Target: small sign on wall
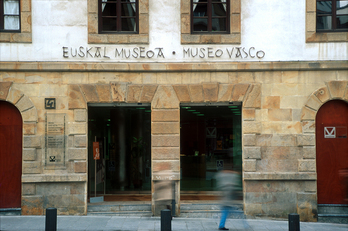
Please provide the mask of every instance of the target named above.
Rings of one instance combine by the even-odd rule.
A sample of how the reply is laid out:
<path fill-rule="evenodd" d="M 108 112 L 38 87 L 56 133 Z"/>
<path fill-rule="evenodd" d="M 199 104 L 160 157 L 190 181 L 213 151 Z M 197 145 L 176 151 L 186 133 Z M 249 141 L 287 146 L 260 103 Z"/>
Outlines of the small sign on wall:
<path fill-rule="evenodd" d="M 324 127 L 324 138 L 336 138 L 336 128 L 334 127 Z"/>
<path fill-rule="evenodd" d="M 324 138 L 347 138 L 347 127 L 341 126 L 338 126 L 334 127 L 324 127 Z"/>
<path fill-rule="evenodd" d="M 45 98 L 45 109 L 56 109 L 56 99 L 54 98 Z"/>

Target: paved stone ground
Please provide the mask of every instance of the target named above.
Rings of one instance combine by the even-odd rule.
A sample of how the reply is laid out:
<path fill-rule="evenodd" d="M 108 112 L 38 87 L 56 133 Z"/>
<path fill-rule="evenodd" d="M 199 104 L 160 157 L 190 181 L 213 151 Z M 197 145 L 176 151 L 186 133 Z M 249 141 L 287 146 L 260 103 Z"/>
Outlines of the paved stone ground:
<path fill-rule="evenodd" d="M 62 231 L 88 230 L 101 231 L 107 230 L 120 231 L 132 230 L 143 231 L 147 231 L 151 230 L 160 231 L 160 226 L 161 222 L 159 217 L 130 217 L 108 216 L 58 216 L 57 223 L 57 230 Z M 38 231 L 45 230 L 45 216 L 0 216 L 0 231 L 13 230 L 19 230 L 23 231 L 28 230 L 33 230 Z M 228 219 L 225 226 L 231 230 L 265 231 L 277 231 L 288 230 L 288 221 L 249 219 L 245 220 L 249 226 L 245 229 L 243 226 L 243 219 Z M 191 218 L 174 218 L 172 221 L 172 231 L 178 231 L 191 230 L 195 231 L 204 230 L 206 231 L 217 230 L 219 220 L 213 219 Z M 318 223 L 310 222 L 300 222 L 300 231 L 348 231 L 348 224 L 342 224 Z"/>

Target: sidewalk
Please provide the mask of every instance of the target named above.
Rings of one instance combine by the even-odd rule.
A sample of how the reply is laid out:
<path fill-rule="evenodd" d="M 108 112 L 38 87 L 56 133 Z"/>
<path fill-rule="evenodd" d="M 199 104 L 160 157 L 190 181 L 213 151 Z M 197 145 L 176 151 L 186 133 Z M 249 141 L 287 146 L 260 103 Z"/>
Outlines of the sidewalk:
<path fill-rule="evenodd" d="M 58 216 L 57 221 L 57 230 L 61 231 L 86 230 L 92 230 L 96 231 L 109 230 L 117 231 L 130 230 L 144 231 L 153 230 L 160 231 L 161 222 L 159 217 L 130 217 L 108 216 Z M 22 231 L 29 230 L 33 230 L 38 231 L 45 230 L 45 216 L 0 216 L 0 231 L 13 230 L 18 230 Z M 288 221 L 249 219 L 246 220 L 249 225 L 248 229 L 243 229 L 243 224 L 241 219 L 228 219 L 225 226 L 231 230 L 270 231 L 268 230 L 279 231 L 288 230 Z M 172 231 L 179 231 L 190 230 L 195 231 L 204 230 L 209 231 L 214 230 L 218 230 L 218 219 L 188 218 L 173 218 L 172 223 Z M 348 231 L 348 224 L 342 224 L 318 223 L 310 222 L 300 222 L 300 231 Z"/>

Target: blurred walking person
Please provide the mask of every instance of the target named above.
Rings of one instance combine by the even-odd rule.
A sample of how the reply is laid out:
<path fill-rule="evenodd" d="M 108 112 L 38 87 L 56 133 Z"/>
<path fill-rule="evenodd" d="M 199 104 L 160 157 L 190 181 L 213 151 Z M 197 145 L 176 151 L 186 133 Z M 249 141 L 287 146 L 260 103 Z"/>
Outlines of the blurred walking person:
<path fill-rule="evenodd" d="M 240 193 L 239 181 L 240 177 L 238 172 L 230 170 L 221 170 L 216 176 L 218 189 L 222 191 L 222 196 L 221 201 L 222 199 L 221 217 L 219 225 L 219 230 L 229 230 L 229 229 L 225 227 L 226 220 L 230 213 L 236 213 L 238 209 L 234 206 L 241 202 L 239 197 Z M 247 227 L 247 223 L 243 218 L 243 223 L 245 228 Z"/>

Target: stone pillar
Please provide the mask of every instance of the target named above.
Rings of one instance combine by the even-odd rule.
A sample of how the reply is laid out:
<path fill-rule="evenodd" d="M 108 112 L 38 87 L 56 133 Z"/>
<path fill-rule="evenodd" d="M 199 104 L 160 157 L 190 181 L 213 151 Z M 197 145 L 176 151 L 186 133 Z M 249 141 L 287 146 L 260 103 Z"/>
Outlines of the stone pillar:
<path fill-rule="evenodd" d="M 152 174 L 152 211 L 155 215 L 159 215 L 161 209 L 159 201 L 154 198 L 159 198 L 158 193 L 155 188 L 155 184 L 163 180 L 175 181 L 175 197 L 176 205 L 175 207 L 176 215 L 179 215 L 180 201 L 180 118 L 179 101 L 172 86 L 165 85 L 159 86 L 152 101 L 151 130 Z"/>

